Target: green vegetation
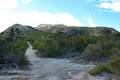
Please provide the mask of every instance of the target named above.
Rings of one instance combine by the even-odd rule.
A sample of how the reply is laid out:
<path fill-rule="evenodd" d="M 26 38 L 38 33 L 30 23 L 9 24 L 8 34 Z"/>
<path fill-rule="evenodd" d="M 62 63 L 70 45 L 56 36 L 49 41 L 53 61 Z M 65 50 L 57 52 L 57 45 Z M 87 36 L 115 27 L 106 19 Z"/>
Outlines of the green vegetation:
<path fill-rule="evenodd" d="M 109 64 L 109 67 L 113 73 L 116 73 L 114 74 L 120 73 L 120 56 L 113 56 Z"/>
<path fill-rule="evenodd" d="M 88 72 L 92 75 L 102 74 L 100 73 L 104 72 L 111 73 L 111 71 L 108 67 L 108 66 L 104 64 L 100 64 L 96 66 Z"/>
<path fill-rule="evenodd" d="M 32 33 L 28 35 L 30 35 L 28 38 L 28 40 L 31 40 L 31 44 L 32 42 L 34 48 L 38 50 L 39 50 L 40 54 L 39 52 L 38 54 L 48 57 L 58 57 L 66 54 L 67 53 L 77 52 L 81 53 L 87 45 L 87 44 L 91 43 L 95 43 L 96 42 L 94 37 L 88 37 L 82 36 L 82 37 L 78 35 L 74 36 L 69 35 L 65 35 L 61 33 L 51 34 L 53 33 L 46 33 L 42 35 L 40 35 L 36 33 Z M 36 36 L 37 34 L 37 38 Z"/>
<path fill-rule="evenodd" d="M 14 43 L 12 43 L 10 47 L 12 49 L 9 49 L 13 52 L 11 53 L 21 54 L 22 55 L 25 51 L 27 49 L 28 45 L 26 40 L 22 38 L 17 39 Z"/>
<path fill-rule="evenodd" d="M 22 68 L 24 66 L 25 67 L 28 63 L 28 62 L 25 56 L 25 52 L 28 46 L 27 41 L 23 38 L 18 38 L 15 42 L 11 44 L 10 49 L 11 53 L 17 56 L 15 57 L 18 58 L 19 62 L 19 63 L 17 64 L 22 65 Z"/>
<path fill-rule="evenodd" d="M 118 74 L 116 75 L 120 74 L 120 57 L 117 56 L 113 56 L 109 63 L 105 64 L 100 64 L 96 66 L 88 72 L 92 75 L 96 75 L 100 74 L 104 72 L 115 74 Z"/>
<path fill-rule="evenodd" d="M 43 34 L 37 33 L 29 33 L 27 39 L 30 40 L 33 45 L 34 48 L 38 50 L 39 50 L 38 56 L 39 54 L 41 55 L 45 57 L 45 56 L 48 57 L 59 57 L 66 54 L 67 53 L 72 53 L 77 52 L 81 54 L 83 51 L 84 53 L 82 54 L 85 58 L 86 56 L 86 59 L 90 60 L 94 60 L 98 59 L 99 61 L 99 59 L 105 57 L 103 58 L 111 57 L 114 53 L 114 52 L 117 52 L 120 48 L 117 42 L 116 42 L 112 39 L 110 38 L 114 38 L 114 35 L 109 37 L 103 36 L 99 36 L 83 35 L 66 35 L 62 33 L 49 33 L 45 32 L 47 33 L 41 33 Z M 115 53 L 116 54 L 118 53 Z"/>
<path fill-rule="evenodd" d="M 7 64 L 5 65 L 9 64 L 8 65 L 13 63 L 17 63 L 21 68 L 23 68 L 27 66 L 28 62 L 26 59 L 25 54 L 24 56 L 25 50 L 26 50 L 28 46 L 26 40 L 23 38 L 18 38 L 14 41 L 9 40 L 9 42 L 6 36 L 6 38 L 0 38 L 0 64 Z"/>

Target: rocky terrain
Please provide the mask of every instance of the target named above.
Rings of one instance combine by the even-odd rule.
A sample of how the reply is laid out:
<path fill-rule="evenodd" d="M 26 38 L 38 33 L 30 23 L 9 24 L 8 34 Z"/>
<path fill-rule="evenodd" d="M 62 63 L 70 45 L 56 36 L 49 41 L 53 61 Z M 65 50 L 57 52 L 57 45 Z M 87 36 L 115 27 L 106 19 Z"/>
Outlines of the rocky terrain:
<path fill-rule="evenodd" d="M 87 27 L 83 26 L 85 27 L 81 26 L 80 27 L 74 26 L 68 26 L 60 24 L 56 25 L 50 25 L 42 24 L 38 26 L 37 25 L 36 29 L 46 32 L 55 33 L 63 33 L 69 35 L 87 35 L 100 36 L 107 35 L 111 35 L 115 33 L 117 33 L 119 32 L 114 29 L 105 27 L 99 27 L 101 26 L 95 27 Z"/>

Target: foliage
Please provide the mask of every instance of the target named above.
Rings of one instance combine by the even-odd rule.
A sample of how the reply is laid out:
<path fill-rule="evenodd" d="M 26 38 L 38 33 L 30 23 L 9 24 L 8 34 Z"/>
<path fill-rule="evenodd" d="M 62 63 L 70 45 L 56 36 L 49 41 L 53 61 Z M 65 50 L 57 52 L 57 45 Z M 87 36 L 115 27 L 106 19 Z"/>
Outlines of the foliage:
<path fill-rule="evenodd" d="M 104 72 L 116 74 L 120 74 L 120 57 L 118 56 L 113 56 L 109 63 L 105 64 L 100 64 L 96 66 L 88 72 L 92 75 L 96 75 L 100 74 Z"/>
<path fill-rule="evenodd" d="M 19 38 L 13 43 L 11 43 L 10 50 L 11 53 L 15 56 L 16 56 L 17 60 L 18 58 L 19 64 L 22 68 L 24 65 L 24 68 L 26 64 L 27 66 L 28 62 L 25 56 L 25 52 L 28 46 L 27 41 L 23 38 Z"/>
<path fill-rule="evenodd" d="M 120 56 L 113 56 L 109 64 L 109 67 L 114 74 L 115 72 L 115 74 L 120 72 Z"/>
<path fill-rule="evenodd" d="M 94 44 L 94 47 L 88 47 L 90 48 L 90 52 L 92 52 L 87 56 L 94 56 L 96 60 L 97 57 L 98 59 L 102 57 L 108 57 L 112 56 L 112 55 L 114 51 L 113 51 L 114 49 L 112 48 L 115 48 L 119 50 L 120 49 L 115 41 L 112 39 L 110 38 L 114 38 L 114 35 L 109 37 L 110 36 L 105 37 L 107 36 L 101 36 L 85 35 L 66 35 L 63 33 L 51 33 L 45 32 L 41 33 L 37 32 L 32 32 L 34 33 L 29 33 L 27 39 L 30 40 L 33 45 L 34 48 L 38 50 L 39 50 L 40 53 L 37 54 L 43 55 L 49 57 L 56 57 L 64 55 L 67 53 L 79 52 L 81 54 L 90 44 Z"/>
<path fill-rule="evenodd" d="M 0 64 L 7 64 L 18 63 L 19 66 L 22 67 L 26 65 L 27 63 L 28 65 L 28 61 L 26 59 L 25 54 L 24 56 L 25 50 L 26 50 L 28 46 L 26 40 L 23 38 L 18 38 L 14 41 L 9 42 L 9 40 L 8 42 L 6 38 L 0 38 Z"/>
<path fill-rule="evenodd" d="M 12 43 L 10 47 L 11 47 L 11 51 L 14 53 L 20 53 L 22 55 L 25 51 L 27 49 L 28 45 L 26 40 L 22 38 L 17 39 L 14 43 Z"/>
<path fill-rule="evenodd" d="M 111 71 L 108 67 L 108 66 L 104 64 L 100 64 L 94 67 L 94 68 L 89 71 L 89 74 L 93 75 L 97 75 L 103 73 L 104 72 L 111 73 Z"/>
<path fill-rule="evenodd" d="M 33 36 L 28 40 L 31 40 L 32 43 L 34 48 L 39 50 L 41 53 L 41 54 L 51 57 L 57 57 L 63 55 L 67 53 L 74 52 L 82 52 L 84 48 L 88 43 L 87 44 L 87 40 L 85 41 L 83 40 L 85 39 L 79 36 L 70 36 L 58 33 L 54 34 L 48 34 L 50 33 L 43 35 L 42 35 L 35 37 L 36 35 L 32 33 L 32 34 L 29 35 Z"/>

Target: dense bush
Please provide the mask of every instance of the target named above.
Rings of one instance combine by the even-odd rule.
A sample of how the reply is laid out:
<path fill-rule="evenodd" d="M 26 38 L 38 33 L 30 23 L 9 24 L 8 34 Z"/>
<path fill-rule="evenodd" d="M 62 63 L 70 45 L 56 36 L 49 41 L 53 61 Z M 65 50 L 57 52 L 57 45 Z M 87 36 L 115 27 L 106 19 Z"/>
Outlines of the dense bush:
<path fill-rule="evenodd" d="M 120 57 L 118 56 L 113 56 L 109 64 L 109 68 L 110 68 L 112 72 L 116 74 L 120 72 Z"/>
<path fill-rule="evenodd" d="M 104 72 L 111 73 L 111 71 L 108 67 L 108 66 L 104 64 L 100 64 L 94 67 L 94 68 L 89 71 L 89 74 L 93 75 L 97 75 L 103 73 Z"/>
<path fill-rule="evenodd" d="M 88 57 L 91 56 L 91 57 L 95 57 L 95 59 L 97 58 L 106 57 L 110 57 L 113 53 L 115 51 L 114 47 L 115 48 L 119 50 L 120 49 L 115 41 L 111 38 L 115 37 L 113 36 L 108 37 L 104 36 L 99 36 L 83 35 L 66 35 L 62 33 L 49 33 L 45 32 L 47 33 L 29 33 L 27 39 L 30 40 L 33 45 L 34 48 L 38 50 L 39 50 L 40 53 L 37 54 L 41 54 L 48 57 L 57 57 L 63 55 L 67 53 L 79 52 L 81 54 L 90 44 L 94 44 L 94 48 L 93 46 L 89 47 L 90 48 L 90 52 L 87 53 L 89 53 Z M 84 57 L 84 54 L 83 55 Z"/>
<path fill-rule="evenodd" d="M 12 49 L 9 49 L 13 52 L 11 53 L 16 53 L 16 54 L 20 53 L 21 55 L 24 54 L 25 50 L 27 49 L 28 45 L 26 40 L 22 38 L 17 39 L 14 43 L 12 43 L 10 47 Z"/>
<path fill-rule="evenodd" d="M 116 74 L 118 74 L 116 75 L 120 74 L 120 57 L 118 56 L 113 56 L 109 63 L 105 64 L 100 64 L 96 66 L 88 72 L 92 75 L 96 75 L 100 74 L 104 72 Z"/>
<path fill-rule="evenodd" d="M 40 51 L 40 55 L 41 54 L 48 57 L 57 57 L 63 55 L 67 53 L 77 52 L 81 53 L 87 45 L 89 43 L 95 43 L 96 41 L 94 37 L 90 37 L 86 36 L 88 37 L 82 36 L 82 37 L 78 35 L 74 36 L 65 35 L 61 33 L 51 34 L 50 33 L 42 35 L 37 35 L 39 36 L 35 37 L 36 35 L 32 33 L 32 34 L 29 35 L 32 37 L 28 37 L 29 41 L 30 39 L 32 43 L 34 48 Z"/>
<path fill-rule="evenodd" d="M 19 67 L 23 68 L 22 67 L 26 65 L 27 67 L 28 62 L 25 56 L 25 52 L 28 46 L 28 45 L 25 39 L 23 38 L 18 38 L 14 41 L 7 41 L 7 39 L 5 38 L 0 38 L 0 64 L 4 64 L 8 65 L 14 63 L 16 63 L 20 66 Z"/>
<path fill-rule="evenodd" d="M 11 55 L 12 53 L 15 57 L 16 55 L 16 59 L 18 60 L 20 66 L 24 66 L 28 64 L 28 62 L 25 56 L 25 52 L 28 46 L 27 41 L 23 38 L 19 38 L 13 43 L 11 43 L 10 49 Z"/>

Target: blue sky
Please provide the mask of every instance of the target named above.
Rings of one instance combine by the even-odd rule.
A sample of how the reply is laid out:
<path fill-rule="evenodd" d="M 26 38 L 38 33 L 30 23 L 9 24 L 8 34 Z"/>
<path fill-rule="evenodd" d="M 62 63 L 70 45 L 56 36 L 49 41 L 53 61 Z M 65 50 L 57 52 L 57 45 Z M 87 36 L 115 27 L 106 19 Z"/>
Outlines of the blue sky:
<path fill-rule="evenodd" d="M 90 27 L 101 26 L 112 27 L 120 31 L 120 0 L 0 0 L 0 18 L 1 16 L 0 22 L 0 26 L 4 26 L 0 28 L 0 31 L 2 31 L 12 24 L 19 23 L 25 25 L 30 25 L 34 27 L 40 24 L 64 24 L 70 26 L 74 26 L 72 25 L 79 26 L 86 26 Z"/>

